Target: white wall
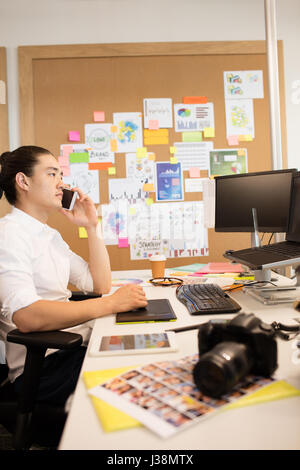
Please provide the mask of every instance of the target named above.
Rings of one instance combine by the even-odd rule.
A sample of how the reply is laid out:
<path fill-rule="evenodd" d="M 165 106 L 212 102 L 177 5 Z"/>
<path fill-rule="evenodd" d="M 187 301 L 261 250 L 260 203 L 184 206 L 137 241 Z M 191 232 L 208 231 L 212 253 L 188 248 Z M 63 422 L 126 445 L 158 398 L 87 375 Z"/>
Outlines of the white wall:
<path fill-rule="evenodd" d="M 159 0 L 0 0 L 0 46 L 7 47 L 8 61 L 8 88 L 10 144 L 11 149 L 19 146 L 18 103 L 18 83 L 17 46 L 24 45 L 73 44 L 90 43 L 183 41 L 264 40 L 265 36 L 264 1 L 258 0 Z M 300 33 L 300 0 L 276 0 L 278 38 L 284 41 L 286 101 L 289 167 L 300 167 L 298 154 L 299 150 L 298 129 L 300 122 L 300 64 L 299 55 Z M 292 84 L 299 79 L 299 99 L 292 101 Z"/>

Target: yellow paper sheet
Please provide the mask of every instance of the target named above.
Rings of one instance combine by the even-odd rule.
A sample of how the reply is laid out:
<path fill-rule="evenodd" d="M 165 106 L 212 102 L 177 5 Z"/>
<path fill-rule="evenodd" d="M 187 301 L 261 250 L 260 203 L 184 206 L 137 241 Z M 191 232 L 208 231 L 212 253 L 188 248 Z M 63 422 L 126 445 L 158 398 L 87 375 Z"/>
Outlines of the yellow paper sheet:
<path fill-rule="evenodd" d="M 224 410 L 228 410 L 241 407 L 263 403 L 269 401 L 292 397 L 296 396 L 300 396 L 300 391 L 286 382 L 282 380 L 270 384 L 224 407 Z M 117 409 L 106 402 L 96 397 L 91 396 L 94 407 L 102 425 L 104 432 L 110 432 L 139 426 L 143 426 L 138 421 L 125 413 Z M 96 371 L 84 372 L 83 377 L 87 389 L 92 388 L 104 382 L 137 366 L 130 366 L 121 368 Z"/>

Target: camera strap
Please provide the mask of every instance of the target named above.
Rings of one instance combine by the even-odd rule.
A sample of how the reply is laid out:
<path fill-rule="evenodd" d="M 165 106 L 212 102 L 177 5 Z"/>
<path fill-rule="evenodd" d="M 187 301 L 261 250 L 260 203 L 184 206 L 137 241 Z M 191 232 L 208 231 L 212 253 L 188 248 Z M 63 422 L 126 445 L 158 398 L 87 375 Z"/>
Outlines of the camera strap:
<path fill-rule="evenodd" d="M 300 324 L 298 325 L 285 325 L 279 322 L 273 322 L 271 325 L 279 337 L 284 340 L 288 341 L 296 337 L 300 332 Z M 284 332 L 288 332 L 295 333 L 290 335 Z"/>

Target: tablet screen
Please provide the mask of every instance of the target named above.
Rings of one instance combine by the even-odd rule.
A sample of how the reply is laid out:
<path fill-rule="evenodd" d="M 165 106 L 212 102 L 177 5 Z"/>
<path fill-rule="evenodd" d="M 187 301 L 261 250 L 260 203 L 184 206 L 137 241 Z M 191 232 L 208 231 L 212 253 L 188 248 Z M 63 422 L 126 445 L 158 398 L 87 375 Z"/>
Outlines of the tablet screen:
<path fill-rule="evenodd" d="M 150 334 L 123 335 L 113 336 L 106 336 L 102 337 L 100 346 L 99 351 L 110 351 L 133 350 L 147 349 L 151 350 L 153 348 L 168 348 L 171 346 L 168 337 L 166 333 L 154 333 Z"/>

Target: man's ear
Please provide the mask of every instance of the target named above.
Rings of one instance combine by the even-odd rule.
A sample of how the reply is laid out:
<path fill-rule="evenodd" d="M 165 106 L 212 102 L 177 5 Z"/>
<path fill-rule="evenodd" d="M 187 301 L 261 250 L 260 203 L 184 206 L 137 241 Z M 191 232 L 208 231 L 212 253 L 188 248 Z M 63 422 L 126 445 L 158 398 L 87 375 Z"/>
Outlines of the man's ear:
<path fill-rule="evenodd" d="M 22 172 L 18 172 L 16 175 L 16 183 L 19 188 L 25 191 L 28 191 L 29 187 L 29 184 L 27 176 L 23 173 Z"/>

